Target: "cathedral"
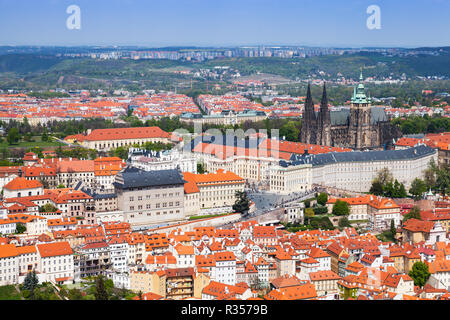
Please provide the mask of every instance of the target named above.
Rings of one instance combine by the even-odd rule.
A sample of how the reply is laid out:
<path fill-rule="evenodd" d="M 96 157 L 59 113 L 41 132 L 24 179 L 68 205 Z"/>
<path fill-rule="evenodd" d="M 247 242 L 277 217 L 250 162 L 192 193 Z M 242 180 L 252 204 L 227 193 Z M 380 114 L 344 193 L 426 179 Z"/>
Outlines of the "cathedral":
<path fill-rule="evenodd" d="M 399 129 L 391 125 L 389 120 L 383 108 L 371 106 L 371 98 L 366 96 L 361 72 L 360 83 L 354 89 L 350 109 L 345 109 L 338 111 L 330 111 L 328 108 L 328 103 L 325 84 L 324 85 L 319 112 L 315 112 L 310 90 L 309 83 L 308 85 L 307 94 L 304 107 L 301 135 L 301 142 L 305 143 L 339 147 L 349 147 L 357 150 L 370 149 L 391 148 L 393 141 L 401 136 Z"/>

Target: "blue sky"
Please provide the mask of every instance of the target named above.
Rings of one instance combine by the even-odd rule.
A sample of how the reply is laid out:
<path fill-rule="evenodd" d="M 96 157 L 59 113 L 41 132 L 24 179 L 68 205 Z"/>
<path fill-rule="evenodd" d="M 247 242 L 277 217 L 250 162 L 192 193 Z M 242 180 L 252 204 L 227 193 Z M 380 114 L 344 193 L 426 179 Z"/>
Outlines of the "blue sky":
<path fill-rule="evenodd" d="M 450 0 L 179 0 L 0 0 L 0 45 L 136 45 L 156 47 L 161 46 L 220 46 L 274 44 L 318 46 L 392 46 L 396 47 L 439 46 L 450 46 Z M 81 30 L 69 30 L 66 26 L 67 15 L 66 8 L 73 3 L 81 8 Z M 366 12 L 367 6 L 375 4 L 381 8 L 381 30 L 369 30 L 366 26 L 366 21 L 369 16 Z"/>

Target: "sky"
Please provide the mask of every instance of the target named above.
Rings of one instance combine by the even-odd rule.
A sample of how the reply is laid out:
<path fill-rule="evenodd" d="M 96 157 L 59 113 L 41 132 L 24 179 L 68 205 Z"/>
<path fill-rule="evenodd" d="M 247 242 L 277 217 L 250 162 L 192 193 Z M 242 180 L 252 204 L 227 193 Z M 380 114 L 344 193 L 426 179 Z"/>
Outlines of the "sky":
<path fill-rule="evenodd" d="M 291 45 L 345 47 L 401 47 L 450 46 L 450 0 L 67 0 L 0 0 L 0 45 L 52 45 L 73 46 L 77 45 L 122 46 L 126 45 L 156 47 L 167 46 L 232 46 L 255 45 Z M 67 29 L 66 22 L 70 15 L 65 11 L 71 4 L 80 7 L 80 29 Z M 380 10 L 380 29 L 369 29 L 366 22 L 372 14 L 366 12 L 369 5 L 377 5 Z"/>

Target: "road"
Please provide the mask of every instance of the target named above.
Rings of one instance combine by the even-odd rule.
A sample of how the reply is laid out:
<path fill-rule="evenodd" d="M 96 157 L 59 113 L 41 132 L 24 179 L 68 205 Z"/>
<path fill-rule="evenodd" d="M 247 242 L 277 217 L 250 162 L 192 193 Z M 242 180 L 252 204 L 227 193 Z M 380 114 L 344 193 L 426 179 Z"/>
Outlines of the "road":
<path fill-rule="evenodd" d="M 84 146 L 77 144 L 73 144 L 66 141 L 62 139 L 56 138 L 58 137 L 54 137 L 52 138 L 59 142 L 67 145 L 71 147 L 84 147 Z"/>
<path fill-rule="evenodd" d="M 297 203 L 301 201 L 309 199 L 315 196 L 315 190 L 305 193 L 298 192 L 287 195 L 281 195 L 272 193 L 260 192 L 255 192 L 250 190 L 246 190 L 248 197 L 255 203 L 256 209 L 255 211 L 240 219 L 238 222 L 252 220 L 263 215 L 270 214 L 275 211 L 279 211 L 283 207 L 292 203 Z M 219 228 L 224 228 L 224 229 L 232 227 L 233 223 L 223 225 Z"/>
<path fill-rule="evenodd" d="M 292 193 L 288 195 L 281 195 L 273 193 L 247 191 L 248 197 L 255 203 L 256 209 L 252 214 L 252 216 L 256 216 L 265 213 L 292 203 L 299 202 L 308 199 L 315 196 L 315 190 L 301 193 L 301 192 Z"/>

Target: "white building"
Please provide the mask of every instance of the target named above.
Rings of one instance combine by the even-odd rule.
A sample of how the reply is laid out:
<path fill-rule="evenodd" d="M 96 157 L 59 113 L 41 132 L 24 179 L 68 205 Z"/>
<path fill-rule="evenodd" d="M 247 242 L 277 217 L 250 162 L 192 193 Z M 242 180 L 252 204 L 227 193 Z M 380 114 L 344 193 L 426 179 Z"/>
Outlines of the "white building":
<path fill-rule="evenodd" d="M 53 243 L 37 244 L 38 256 L 38 264 L 40 272 L 45 275 L 46 281 L 52 281 L 58 283 L 71 283 L 74 278 L 74 265 L 73 252 L 69 243 L 70 242 L 55 242 Z"/>
<path fill-rule="evenodd" d="M 18 283 L 19 271 L 19 253 L 14 244 L 0 244 L 0 284 L 1 286 Z"/>
<path fill-rule="evenodd" d="M 177 149 L 161 151 L 160 152 L 143 150 L 138 148 L 129 148 L 129 158 L 128 160 L 132 166 L 139 168 L 146 171 L 158 170 L 179 169 L 183 172 L 197 173 L 197 160 L 192 154 L 179 152 Z"/>
<path fill-rule="evenodd" d="M 125 237 L 118 237 L 116 236 L 111 238 L 108 242 L 109 250 L 110 251 L 111 267 L 112 270 L 118 273 L 125 273 L 129 272 L 128 261 L 129 261 L 128 256 L 128 243 Z M 116 279 L 117 281 L 120 277 L 116 274 Z"/>
<path fill-rule="evenodd" d="M 412 182 L 415 178 L 422 178 L 424 170 L 426 170 L 431 159 L 437 162 L 438 155 L 436 150 L 424 145 L 421 145 L 416 147 L 403 150 L 367 151 L 343 152 L 312 155 L 297 158 L 297 164 L 312 163 L 312 183 L 319 185 L 357 192 L 369 192 L 373 180 L 381 169 L 388 168 L 392 174 L 393 178 L 404 184 L 406 189 L 409 189 Z"/>
<path fill-rule="evenodd" d="M 215 281 L 226 284 L 232 285 L 236 285 L 236 259 L 235 255 L 231 252 L 219 252 L 214 254 L 214 257 L 216 261 L 215 276 Z"/>

